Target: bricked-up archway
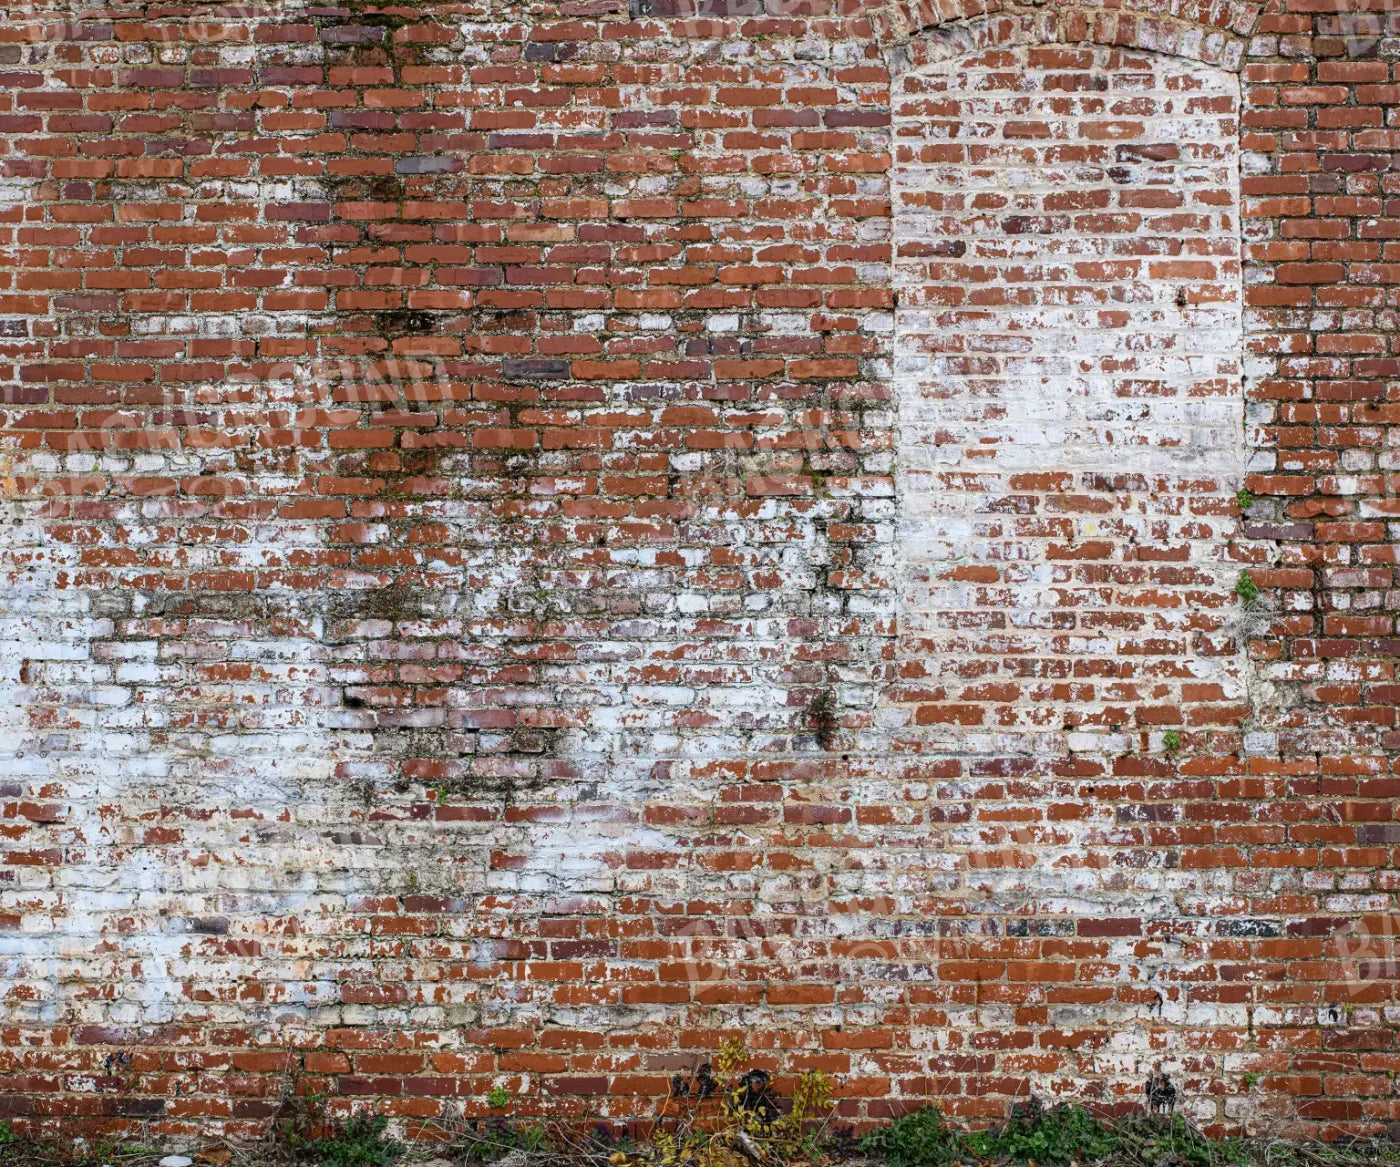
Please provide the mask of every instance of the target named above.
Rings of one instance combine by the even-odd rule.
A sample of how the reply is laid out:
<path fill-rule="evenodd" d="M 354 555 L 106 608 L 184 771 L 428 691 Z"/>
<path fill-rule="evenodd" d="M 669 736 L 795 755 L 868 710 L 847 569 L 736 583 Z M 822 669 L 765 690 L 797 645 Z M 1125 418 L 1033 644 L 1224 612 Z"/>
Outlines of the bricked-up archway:
<path fill-rule="evenodd" d="M 1225 70 L 1176 58 L 1101 46 L 1011 43 L 905 73 L 894 89 L 895 387 L 900 404 L 904 566 L 907 570 L 898 703 L 909 711 L 899 737 L 925 751 L 965 753 L 1103 767 L 1172 729 L 1189 736 L 1237 720 L 1245 697 L 1242 656 L 1224 624 L 1233 603 L 1234 496 L 1244 472 L 1237 80 Z"/>

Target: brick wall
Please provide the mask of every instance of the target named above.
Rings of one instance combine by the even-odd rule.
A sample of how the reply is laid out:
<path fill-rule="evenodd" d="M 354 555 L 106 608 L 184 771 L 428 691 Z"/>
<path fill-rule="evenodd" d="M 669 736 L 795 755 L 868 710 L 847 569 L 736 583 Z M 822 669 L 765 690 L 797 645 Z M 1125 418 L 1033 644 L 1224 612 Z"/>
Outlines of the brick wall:
<path fill-rule="evenodd" d="M 866 1123 L 933 1096 L 967 1119 L 992 1119 L 1030 1090 L 1126 1108 L 1157 1064 L 1206 1126 L 1331 1134 L 1399 1122 L 1394 952 L 1396 626 L 1395 45 L 1390 15 L 1315 1 L 946 10 L 923 2 L 533 3 L 46 5 L 0 3 L 0 348 L 5 523 L 0 541 L 0 963 L 4 971 L 0 1110 L 38 1127 L 259 1134 L 291 1084 L 406 1121 L 479 1116 L 497 1083 L 540 1113 L 634 1117 L 728 1033 L 744 1033 L 769 1067 L 838 1074 L 847 1119 Z M 1232 590 L 1243 567 L 1262 593 L 1251 611 Z M 1075 264 L 1074 279 L 1018 273 Z"/>

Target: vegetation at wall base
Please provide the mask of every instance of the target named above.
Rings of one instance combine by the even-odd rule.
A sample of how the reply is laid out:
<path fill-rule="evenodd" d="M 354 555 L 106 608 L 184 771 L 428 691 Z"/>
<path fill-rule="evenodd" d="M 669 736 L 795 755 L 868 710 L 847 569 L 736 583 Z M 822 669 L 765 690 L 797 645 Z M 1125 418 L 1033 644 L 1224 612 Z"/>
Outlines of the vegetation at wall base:
<path fill-rule="evenodd" d="M 407 1144 L 390 1135 L 390 1115 L 369 1107 L 335 1118 L 328 1109 L 329 1096 L 311 1089 L 301 1074 L 291 1073 L 265 1138 L 253 1144 L 225 1140 L 186 1150 L 178 1167 L 663 1167 L 1199 1167 L 1370 1167 L 1400 1163 L 1400 1144 L 1371 1140 L 1320 1143 L 1276 1138 L 1208 1137 L 1189 1117 L 1176 1111 L 1179 1088 L 1158 1070 L 1146 1079 L 1143 1108 L 1126 1116 L 1103 1118 L 1074 1100 L 1047 1104 L 1035 1094 L 1016 1104 L 1004 1123 L 972 1130 L 946 1117 L 938 1105 L 921 1106 L 856 1138 L 851 1127 L 835 1123 L 835 1082 L 818 1070 L 790 1076 L 786 1095 L 768 1071 L 753 1065 L 743 1041 L 733 1037 L 690 1073 L 677 1073 L 650 1117 L 619 1124 L 609 1119 L 544 1120 L 516 1115 L 518 1098 L 499 1085 L 485 1094 L 490 1116 L 412 1124 Z M 0 1120 L 0 1167 L 163 1167 L 170 1150 L 137 1143 L 63 1142 L 23 1137 Z M 1258 1074 L 1245 1074 L 1246 1089 L 1253 1089 Z"/>
<path fill-rule="evenodd" d="M 307 1144 L 303 1157 L 317 1163 L 319 1167 L 388 1167 L 400 1158 L 403 1150 L 402 1145 L 385 1135 L 388 1122 L 387 1116 L 362 1113 L 348 1119 L 342 1130 L 335 1135 L 314 1140 Z"/>
<path fill-rule="evenodd" d="M 465 1167 L 479 1163 L 511 1167 L 702 1167 L 703 1163 L 755 1167 L 1060 1167 L 1366 1167 L 1400 1164 L 1400 1144 L 1358 1139 L 1329 1143 L 1271 1138 L 1208 1138 L 1184 1115 L 1139 1113 L 1113 1120 L 1097 1118 L 1077 1102 L 1045 1106 L 1032 1097 L 1002 1125 L 973 1131 L 950 1122 L 935 1105 L 919 1108 L 855 1141 L 847 1129 L 818 1120 L 794 1137 L 747 1145 L 737 1135 L 742 1126 L 714 1126 L 700 1139 L 630 1139 L 605 1120 L 588 1127 L 577 1121 L 554 1124 L 495 1119 L 436 1130 L 407 1144 L 388 1137 L 388 1116 L 368 1111 L 353 1115 L 327 1136 L 306 1140 L 294 1151 L 277 1138 L 249 1144 L 219 1141 L 187 1152 L 197 1167 L 415 1167 Z M 169 1150 L 138 1143 L 43 1140 L 22 1137 L 0 1122 L 0 1167 L 156 1167 Z"/>
<path fill-rule="evenodd" d="M 1210 1141 L 1181 1115 L 1142 1115 L 1117 1123 L 1102 1122 L 1077 1103 L 1062 1103 L 1047 1109 L 1037 1097 L 1019 1106 L 1005 1125 L 984 1130 L 966 1131 L 950 1125 L 936 1106 L 921 1108 L 871 1133 L 861 1143 L 861 1150 L 890 1167 L 950 1167 L 954 1164 L 1013 1164 L 1062 1165 L 1120 1161 L 1178 1167 L 1213 1167 L 1217 1164 L 1242 1164 L 1248 1161 L 1241 1140 Z"/>

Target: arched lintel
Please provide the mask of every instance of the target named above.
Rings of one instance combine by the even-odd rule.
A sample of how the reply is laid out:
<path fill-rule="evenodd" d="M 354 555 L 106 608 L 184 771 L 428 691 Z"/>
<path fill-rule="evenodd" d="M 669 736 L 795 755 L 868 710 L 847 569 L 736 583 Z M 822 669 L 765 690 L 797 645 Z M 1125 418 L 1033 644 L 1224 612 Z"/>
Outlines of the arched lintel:
<path fill-rule="evenodd" d="M 961 7 L 983 11 L 957 12 L 957 0 L 896 0 L 876 27 L 892 76 L 985 49 L 1026 44 L 1095 44 L 1167 54 L 1212 65 L 1237 74 L 1243 67 L 1247 43 L 1263 4 L 1243 0 L 1219 0 L 1215 3 L 1200 3 L 1189 0 L 1139 0 L 1138 6 L 1098 7 L 1080 2 L 1037 5 L 1006 5 L 993 12 L 969 2 Z"/>

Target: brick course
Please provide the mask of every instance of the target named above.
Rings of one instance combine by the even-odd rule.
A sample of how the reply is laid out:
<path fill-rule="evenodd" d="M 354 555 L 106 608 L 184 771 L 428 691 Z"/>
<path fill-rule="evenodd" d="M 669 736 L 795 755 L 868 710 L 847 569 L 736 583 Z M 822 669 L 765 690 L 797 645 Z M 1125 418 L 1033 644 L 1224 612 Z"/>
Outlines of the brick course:
<path fill-rule="evenodd" d="M 5 501 L 0 618 L 0 943 L 5 995 L 0 1111 L 34 1126 L 112 1133 L 263 1132 L 290 1080 L 407 1122 L 482 1113 L 496 1083 L 540 1113 L 632 1117 L 729 1033 L 745 1033 L 770 1068 L 839 1074 L 843 1115 L 863 1124 L 932 1097 L 968 1120 L 993 1119 L 1029 1089 L 1127 1108 L 1157 1064 L 1205 1126 L 1331 1135 L 1400 1123 L 1394 953 L 1397 602 L 1395 17 L 1329 2 L 1088 4 L 555 0 L 375 4 L 68 4 L 0 3 L 0 452 Z M 1091 282 L 1111 307 L 1047 315 L 1056 281 L 1033 279 L 1013 312 L 1003 256 L 1104 265 Z M 919 203 L 996 192 L 954 140 L 1016 152 L 1015 205 L 986 223 Z M 916 368 L 919 357 L 1025 330 L 1031 365 Z M 1030 405 L 1101 389 L 1081 434 L 1038 445 Z M 994 623 L 1033 610 L 1028 655 L 1074 687 L 1029 688 Z M 974 492 L 914 477 L 992 447 L 1001 460 Z M 1070 331 L 1096 371 L 1061 377 L 1045 323 Z M 930 558 L 918 524 L 953 512 L 975 525 Z M 1244 566 L 1262 593 L 1252 613 L 1230 591 Z M 1005 416 L 968 407 L 988 375 Z"/>

